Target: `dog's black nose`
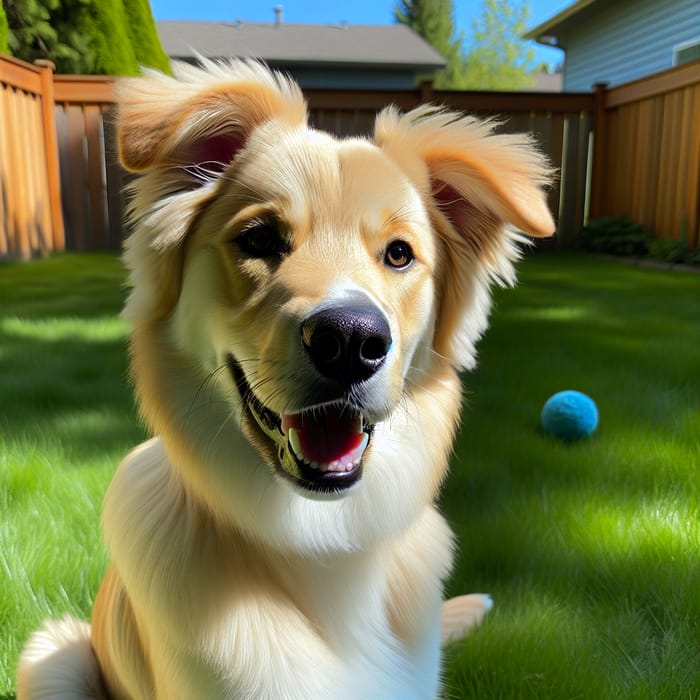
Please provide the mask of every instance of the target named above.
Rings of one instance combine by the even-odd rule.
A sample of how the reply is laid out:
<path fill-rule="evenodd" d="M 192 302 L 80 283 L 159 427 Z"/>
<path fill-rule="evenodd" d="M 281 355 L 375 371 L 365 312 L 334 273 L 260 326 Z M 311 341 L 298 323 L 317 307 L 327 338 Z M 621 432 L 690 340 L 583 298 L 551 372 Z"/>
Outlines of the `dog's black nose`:
<path fill-rule="evenodd" d="M 302 323 L 302 340 L 305 348 L 315 366 L 322 375 L 346 386 L 368 379 L 381 367 L 390 349 L 392 340 L 389 325 L 384 315 L 375 307 L 366 305 L 337 307 L 321 310 Z"/>

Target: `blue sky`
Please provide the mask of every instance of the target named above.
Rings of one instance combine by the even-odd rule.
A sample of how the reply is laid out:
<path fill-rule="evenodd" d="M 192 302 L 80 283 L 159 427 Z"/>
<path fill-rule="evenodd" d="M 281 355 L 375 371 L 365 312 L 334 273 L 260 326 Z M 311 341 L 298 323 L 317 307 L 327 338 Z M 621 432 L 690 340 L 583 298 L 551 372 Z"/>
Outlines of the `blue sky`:
<path fill-rule="evenodd" d="M 155 19 L 180 19 L 234 21 L 238 19 L 251 22 L 271 22 L 274 18 L 273 8 L 277 5 L 284 7 L 284 21 L 295 23 L 336 23 L 344 21 L 354 24 L 387 24 L 393 21 L 392 9 L 396 0 L 207 0 L 203 2 L 194 2 L 190 0 L 150 0 Z M 573 0 L 529 0 L 531 11 L 531 26 L 535 26 L 555 14 L 568 5 L 572 4 Z M 479 14 L 482 6 L 481 0 L 454 0 L 457 29 L 463 29 L 468 34 L 474 17 Z M 563 53 L 557 49 L 550 49 L 536 45 L 538 60 L 559 63 Z"/>

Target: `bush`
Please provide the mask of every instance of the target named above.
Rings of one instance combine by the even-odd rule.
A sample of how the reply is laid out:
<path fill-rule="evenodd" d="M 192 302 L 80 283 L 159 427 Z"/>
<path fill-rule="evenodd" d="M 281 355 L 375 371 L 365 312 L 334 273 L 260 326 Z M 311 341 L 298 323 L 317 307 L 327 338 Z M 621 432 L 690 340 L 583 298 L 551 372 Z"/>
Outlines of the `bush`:
<path fill-rule="evenodd" d="M 700 264 L 700 248 L 694 250 L 690 248 L 688 243 L 687 234 L 683 234 L 677 239 L 665 236 L 656 239 L 651 242 L 649 250 L 649 256 L 654 259 L 674 264 Z"/>
<path fill-rule="evenodd" d="M 651 230 L 627 217 L 603 217 L 590 221 L 581 232 L 580 239 L 581 246 L 586 250 L 593 252 L 624 256 L 643 256 L 647 254 L 652 240 Z"/>

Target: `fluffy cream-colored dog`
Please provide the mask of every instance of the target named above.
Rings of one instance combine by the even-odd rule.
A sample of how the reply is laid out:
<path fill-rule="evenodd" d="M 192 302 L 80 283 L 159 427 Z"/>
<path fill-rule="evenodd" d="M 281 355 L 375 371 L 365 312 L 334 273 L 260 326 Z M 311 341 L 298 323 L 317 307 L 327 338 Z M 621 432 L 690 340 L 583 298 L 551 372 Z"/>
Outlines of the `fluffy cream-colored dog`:
<path fill-rule="evenodd" d="M 550 235 L 554 226 L 542 192 L 550 171 L 527 137 L 493 134 L 492 125 L 427 105 L 402 116 L 392 107 L 378 115 L 373 139 L 338 139 L 308 127 L 305 101 L 297 85 L 253 62 L 177 66 L 175 79 L 154 73 L 121 83 L 118 125 L 122 163 L 136 173 L 130 216 L 133 231 L 125 250 L 132 288 L 124 314 L 132 328 L 132 371 L 142 415 L 155 436 L 126 457 L 105 496 L 103 527 L 112 562 L 96 601 L 91 627 L 71 620 L 49 623 L 29 641 L 20 663 L 19 698 L 192 700 L 197 699 L 402 700 L 435 698 L 440 689 L 440 644 L 463 635 L 490 607 L 488 596 L 473 595 L 442 602 L 443 583 L 451 568 L 453 538 L 436 506 L 461 408 L 460 370 L 473 366 L 476 342 L 486 327 L 492 281 L 512 283 L 518 238 L 510 227 L 535 235 Z"/>

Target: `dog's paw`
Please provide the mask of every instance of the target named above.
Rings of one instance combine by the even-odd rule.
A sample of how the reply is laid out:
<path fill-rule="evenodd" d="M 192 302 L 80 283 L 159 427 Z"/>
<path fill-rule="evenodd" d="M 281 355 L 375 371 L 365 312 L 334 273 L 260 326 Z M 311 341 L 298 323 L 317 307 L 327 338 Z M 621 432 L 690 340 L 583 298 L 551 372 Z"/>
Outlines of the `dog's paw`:
<path fill-rule="evenodd" d="M 443 602 L 441 609 L 441 643 L 443 647 L 466 636 L 472 628 L 480 624 L 484 617 L 493 608 L 493 602 L 490 596 L 485 594 L 470 594 L 455 597 Z"/>

